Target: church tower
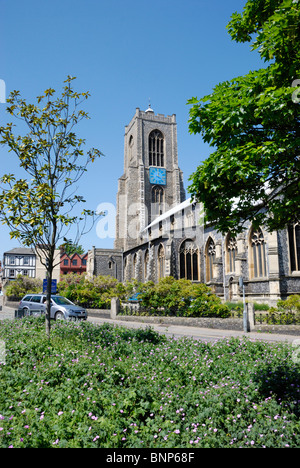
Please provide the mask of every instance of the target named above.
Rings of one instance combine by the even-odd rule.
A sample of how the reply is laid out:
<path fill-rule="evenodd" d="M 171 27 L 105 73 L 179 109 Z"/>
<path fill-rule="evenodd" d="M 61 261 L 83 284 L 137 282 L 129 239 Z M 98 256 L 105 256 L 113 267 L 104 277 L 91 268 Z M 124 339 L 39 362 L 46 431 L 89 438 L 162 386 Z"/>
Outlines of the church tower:
<path fill-rule="evenodd" d="M 129 250 L 141 243 L 140 232 L 156 218 L 174 206 L 185 200 L 185 193 L 182 173 L 178 166 L 177 141 L 177 132 L 176 115 L 166 116 L 160 114 L 155 115 L 150 106 L 145 112 L 137 108 L 134 116 L 129 124 L 125 127 L 124 150 L 124 173 L 119 180 L 117 199 L 116 232 L 115 249 Z"/>

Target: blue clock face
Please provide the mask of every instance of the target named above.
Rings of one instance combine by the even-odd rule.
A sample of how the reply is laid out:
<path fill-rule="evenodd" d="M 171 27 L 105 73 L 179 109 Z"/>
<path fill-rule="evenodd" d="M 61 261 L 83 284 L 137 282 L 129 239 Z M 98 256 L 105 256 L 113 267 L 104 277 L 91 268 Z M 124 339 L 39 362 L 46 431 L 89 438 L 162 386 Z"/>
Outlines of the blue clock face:
<path fill-rule="evenodd" d="M 150 183 L 153 184 L 162 185 L 166 185 L 166 169 L 162 168 L 152 167 L 150 167 L 149 176 L 150 174 Z"/>

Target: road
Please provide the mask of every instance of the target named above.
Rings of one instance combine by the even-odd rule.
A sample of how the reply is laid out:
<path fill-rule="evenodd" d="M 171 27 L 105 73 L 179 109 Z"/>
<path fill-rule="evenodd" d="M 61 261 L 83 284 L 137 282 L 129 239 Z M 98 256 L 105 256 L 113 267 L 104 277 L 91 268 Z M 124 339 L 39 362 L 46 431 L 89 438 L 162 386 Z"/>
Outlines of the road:
<path fill-rule="evenodd" d="M 254 332 L 246 333 L 242 331 L 227 330 L 213 329 L 184 326 L 169 325 L 169 326 L 158 324 L 148 324 L 146 323 L 107 319 L 101 318 L 91 317 L 87 320 L 96 324 L 109 323 L 132 328 L 145 328 L 149 326 L 159 333 L 165 334 L 167 336 L 179 338 L 184 336 L 203 341 L 214 341 L 225 338 L 235 337 L 239 338 L 246 337 L 255 340 L 261 340 L 271 342 L 284 342 L 291 343 L 300 338 L 294 335 L 275 334 Z"/>
<path fill-rule="evenodd" d="M 226 330 L 203 328 L 184 326 L 153 324 L 109 319 L 105 318 L 89 317 L 87 321 L 97 324 L 109 323 L 136 329 L 150 327 L 159 333 L 161 333 L 169 337 L 174 337 L 179 338 L 184 336 L 199 340 L 210 342 L 225 338 L 235 337 L 239 338 L 246 337 L 255 340 L 259 340 L 276 343 L 277 342 L 286 342 L 291 344 L 300 339 L 300 336 L 279 334 L 264 333 L 254 332 L 246 333 L 242 331 Z M 7 319 L 14 319 L 14 309 L 3 307 L 2 311 L 0 311 L 0 320 Z"/>

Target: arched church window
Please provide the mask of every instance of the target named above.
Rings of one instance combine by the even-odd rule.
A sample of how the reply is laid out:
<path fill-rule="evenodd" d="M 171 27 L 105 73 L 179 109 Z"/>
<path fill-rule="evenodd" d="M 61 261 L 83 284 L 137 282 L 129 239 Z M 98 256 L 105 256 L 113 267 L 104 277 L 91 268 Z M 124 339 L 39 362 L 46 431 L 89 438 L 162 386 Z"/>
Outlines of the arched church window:
<path fill-rule="evenodd" d="M 212 280 L 214 276 L 213 266 L 215 257 L 216 257 L 216 248 L 213 239 L 209 238 L 207 242 L 206 251 L 206 281 L 208 282 Z"/>
<path fill-rule="evenodd" d="M 264 235 L 260 227 L 256 230 L 252 229 L 250 235 L 251 258 L 250 259 L 250 275 L 254 278 L 266 277 L 266 256 Z"/>
<path fill-rule="evenodd" d="M 149 138 L 149 166 L 164 166 L 164 138 L 162 133 L 158 130 L 154 130 L 150 133 Z"/>
<path fill-rule="evenodd" d="M 194 281 L 200 281 L 200 273 L 199 269 L 200 259 L 199 250 L 196 246 L 193 241 L 189 240 L 185 240 L 181 246 L 180 251 L 180 278 L 186 279 Z"/>
<path fill-rule="evenodd" d="M 164 190 L 162 187 L 158 186 L 154 186 L 152 189 L 152 212 L 154 216 L 158 216 L 162 214 L 164 209 Z"/>
<path fill-rule="evenodd" d="M 290 258 L 290 267 L 292 272 L 295 271 L 300 271 L 300 224 L 298 223 L 297 223 L 288 227 L 289 244 Z"/>
<path fill-rule="evenodd" d="M 230 236 L 230 233 L 227 237 L 226 243 L 226 247 L 227 273 L 235 272 L 235 260 L 237 252 L 237 243 L 236 239 Z"/>
<path fill-rule="evenodd" d="M 148 276 L 149 259 L 149 250 L 147 249 L 145 253 L 144 262 L 144 279 L 147 280 Z"/>
<path fill-rule="evenodd" d="M 133 257 L 133 277 L 136 278 L 137 274 L 137 254 L 135 253 Z"/>
<path fill-rule="evenodd" d="M 133 156 L 133 150 L 134 140 L 132 134 L 129 139 L 129 143 L 128 148 L 129 149 L 128 154 L 129 152 L 128 156 L 129 156 L 128 158 L 129 162 L 130 162 Z"/>
<path fill-rule="evenodd" d="M 160 245 L 158 251 L 158 279 L 163 278 L 164 278 L 165 274 L 165 253 L 163 245 Z"/>

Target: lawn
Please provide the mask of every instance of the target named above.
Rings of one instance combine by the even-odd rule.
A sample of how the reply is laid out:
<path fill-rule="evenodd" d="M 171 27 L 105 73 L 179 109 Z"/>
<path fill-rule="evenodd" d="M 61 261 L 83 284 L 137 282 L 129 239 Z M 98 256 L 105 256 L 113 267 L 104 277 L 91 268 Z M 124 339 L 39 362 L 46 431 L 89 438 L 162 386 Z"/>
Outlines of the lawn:
<path fill-rule="evenodd" d="M 235 339 L 206 343 L 189 339 L 168 339 L 151 330 L 134 330 L 108 325 L 97 326 L 87 322 L 53 323 L 50 342 L 46 339 L 43 319 L 30 317 L 22 320 L 0 322 L 0 338 L 5 344 L 6 353 L 5 364 L 0 364 L 0 448 L 12 447 L 35 448 L 44 447 L 158 448 L 279 447 L 300 447 L 299 403 L 300 399 L 300 365 L 293 362 L 291 346 L 284 344 L 272 344 Z"/>

